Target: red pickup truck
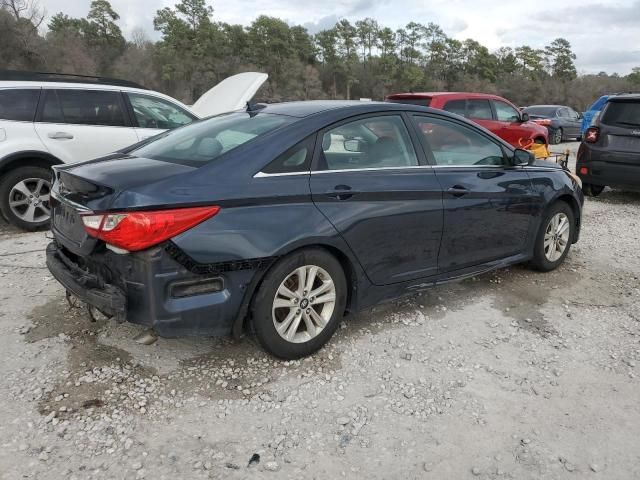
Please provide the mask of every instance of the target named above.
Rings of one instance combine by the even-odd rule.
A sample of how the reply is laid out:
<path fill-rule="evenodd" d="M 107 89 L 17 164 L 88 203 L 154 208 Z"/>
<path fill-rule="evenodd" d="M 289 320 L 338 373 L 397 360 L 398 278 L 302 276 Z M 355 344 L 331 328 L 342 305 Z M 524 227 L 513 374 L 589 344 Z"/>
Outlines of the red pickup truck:
<path fill-rule="evenodd" d="M 453 92 L 428 92 L 424 93 L 400 93 L 387 96 L 386 100 L 390 102 L 420 105 L 442 110 L 461 115 L 481 125 L 517 148 L 528 148 L 532 143 L 548 144 L 548 133 L 546 128 L 529 120 L 528 114 L 522 112 L 509 101 L 496 95 L 477 93 Z"/>

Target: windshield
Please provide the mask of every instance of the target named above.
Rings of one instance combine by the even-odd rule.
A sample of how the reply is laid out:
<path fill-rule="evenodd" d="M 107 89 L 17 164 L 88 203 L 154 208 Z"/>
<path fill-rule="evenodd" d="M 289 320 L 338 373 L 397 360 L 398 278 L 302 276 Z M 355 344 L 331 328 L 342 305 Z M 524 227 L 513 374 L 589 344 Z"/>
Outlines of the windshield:
<path fill-rule="evenodd" d="M 258 137 L 294 121 L 293 117 L 263 113 L 257 114 L 234 112 L 213 117 L 176 130 L 163 135 L 154 141 L 130 152 L 131 155 L 198 167 L 208 163 L 228 152 Z"/>
<path fill-rule="evenodd" d="M 636 127 L 640 126 L 640 100 L 635 100 L 633 101 L 613 101 L 609 103 L 601 120 L 603 124 L 612 125 L 616 125 L 628 127 Z"/>
<path fill-rule="evenodd" d="M 555 107 L 538 107 L 535 106 L 531 107 L 527 107 L 522 110 L 530 115 L 543 116 L 551 117 L 555 116 L 557 108 Z"/>

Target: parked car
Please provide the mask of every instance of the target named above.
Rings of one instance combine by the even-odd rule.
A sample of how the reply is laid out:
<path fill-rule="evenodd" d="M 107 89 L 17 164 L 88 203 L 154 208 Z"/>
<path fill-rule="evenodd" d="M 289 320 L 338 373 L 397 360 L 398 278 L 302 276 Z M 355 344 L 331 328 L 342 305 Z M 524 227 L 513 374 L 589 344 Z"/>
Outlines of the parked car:
<path fill-rule="evenodd" d="M 548 145 L 548 134 L 547 129 L 529 120 L 528 115 L 523 114 L 516 106 L 504 98 L 494 95 L 478 93 L 443 92 L 432 92 L 430 93 L 404 93 L 388 95 L 385 100 L 392 102 L 426 106 L 443 110 L 463 116 L 483 126 L 516 148 L 526 148 L 535 143 Z"/>
<path fill-rule="evenodd" d="M 549 143 L 553 145 L 558 144 L 566 140 L 573 139 L 579 140 L 581 136 L 582 115 L 571 108 L 566 106 L 556 105 L 532 105 L 522 109 L 523 112 L 527 113 L 532 121 L 547 128 L 549 135 Z"/>
<path fill-rule="evenodd" d="M 591 105 L 583 115 L 581 126 L 581 136 L 584 137 L 586 130 L 595 122 L 603 107 L 607 101 L 612 95 L 602 95 Z"/>
<path fill-rule="evenodd" d="M 593 125 L 587 129 L 577 155 L 576 171 L 584 184 L 584 190 L 587 195 L 596 196 L 600 194 L 606 186 L 628 190 L 640 191 L 640 94 L 621 94 L 610 97 L 605 104 L 601 113 Z"/>
<path fill-rule="evenodd" d="M 0 212 L 7 221 L 26 230 L 33 230 L 47 224 L 50 216 L 49 194 L 50 190 L 51 166 L 99 157 L 133 144 L 167 130 L 181 126 L 203 117 L 240 108 L 248 101 L 267 78 L 266 74 L 248 72 L 226 79 L 201 97 L 192 107 L 188 107 L 173 98 L 147 89 L 132 82 L 94 77 L 26 72 L 4 71 L 0 73 Z"/>
<path fill-rule="evenodd" d="M 583 199 L 577 177 L 555 164 L 536 160 L 530 152 L 516 149 L 478 125 L 443 111 L 395 103 L 320 101 L 257 106 L 204 120 L 166 133 L 147 144 L 86 163 L 54 167 L 52 241 L 47 249 L 47 266 L 69 292 L 111 317 L 151 327 L 161 336 L 240 334 L 248 317 L 263 348 L 281 358 L 295 358 L 310 354 L 327 342 L 345 315 L 410 292 L 528 260 L 538 269 L 548 271 L 560 265 L 579 235 Z"/>

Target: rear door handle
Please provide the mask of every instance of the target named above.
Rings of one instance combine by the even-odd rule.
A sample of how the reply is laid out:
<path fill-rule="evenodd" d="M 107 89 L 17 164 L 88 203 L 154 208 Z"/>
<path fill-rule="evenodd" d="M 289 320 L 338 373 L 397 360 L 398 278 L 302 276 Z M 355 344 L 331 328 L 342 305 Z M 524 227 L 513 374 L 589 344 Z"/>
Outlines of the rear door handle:
<path fill-rule="evenodd" d="M 49 134 L 48 132 L 48 137 L 52 139 L 72 139 L 74 138 L 73 134 L 66 132 L 50 132 Z"/>
<path fill-rule="evenodd" d="M 334 187 L 333 191 L 328 192 L 326 196 L 339 200 L 347 200 L 354 196 L 358 192 L 354 192 L 350 186 L 341 184 Z"/>
<path fill-rule="evenodd" d="M 469 193 L 469 191 L 467 188 L 457 185 L 454 186 L 449 188 L 447 191 L 449 194 L 455 197 L 460 197 L 465 195 Z"/>

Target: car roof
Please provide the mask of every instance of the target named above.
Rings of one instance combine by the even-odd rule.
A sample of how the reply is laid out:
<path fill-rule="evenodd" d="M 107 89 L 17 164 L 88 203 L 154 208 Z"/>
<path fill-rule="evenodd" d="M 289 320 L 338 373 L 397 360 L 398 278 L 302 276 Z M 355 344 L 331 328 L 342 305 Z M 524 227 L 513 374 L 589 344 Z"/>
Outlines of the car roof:
<path fill-rule="evenodd" d="M 258 111 L 267 113 L 285 115 L 301 118 L 322 113 L 338 110 L 346 116 L 361 113 L 384 111 L 425 111 L 430 110 L 425 107 L 387 102 L 355 101 L 333 100 L 317 100 L 315 101 L 300 101 L 269 104 L 265 105 Z"/>
<path fill-rule="evenodd" d="M 618 94 L 611 96 L 608 100 L 608 102 L 615 102 L 627 100 L 640 100 L 640 93 L 626 93 L 624 94 Z"/>
<path fill-rule="evenodd" d="M 161 98 L 178 105 L 187 110 L 191 111 L 190 108 L 178 100 L 172 97 L 153 90 L 116 85 L 94 83 L 38 81 L 38 80 L 31 81 L 27 80 L 23 81 L 18 81 L 9 80 L 5 81 L 0 81 L 0 89 L 13 88 L 36 88 L 59 89 L 91 90 L 110 91 L 122 91 L 157 97 Z"/>
<path fill-rule="evenodd" d="M 493 94 L 470 92 L 409 92 L 407 93 L 398 93 L 389 95 L 386 97 L 391 99 L 398 98 L 422 98 L 445 97 L 457 97 L 461 99 L 466 98 L 501 99 L 499 100 L 504 100 L 504 98 Z"/>

